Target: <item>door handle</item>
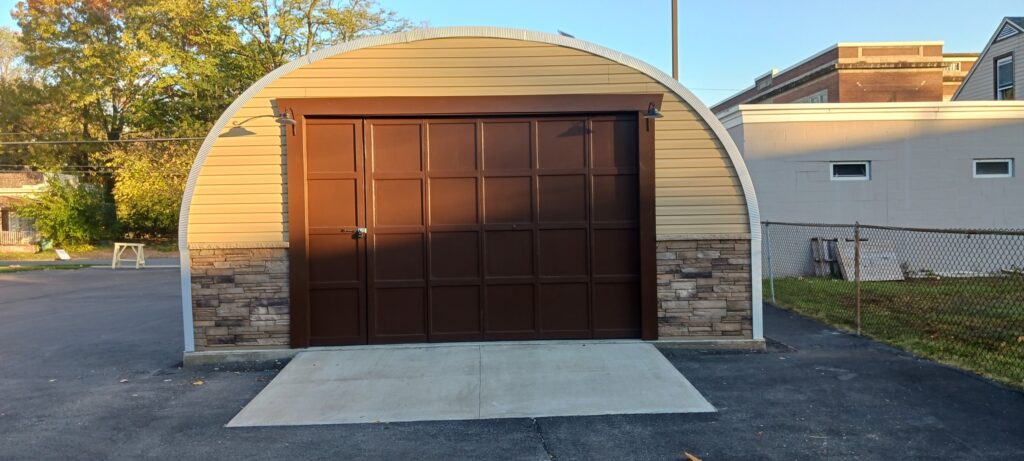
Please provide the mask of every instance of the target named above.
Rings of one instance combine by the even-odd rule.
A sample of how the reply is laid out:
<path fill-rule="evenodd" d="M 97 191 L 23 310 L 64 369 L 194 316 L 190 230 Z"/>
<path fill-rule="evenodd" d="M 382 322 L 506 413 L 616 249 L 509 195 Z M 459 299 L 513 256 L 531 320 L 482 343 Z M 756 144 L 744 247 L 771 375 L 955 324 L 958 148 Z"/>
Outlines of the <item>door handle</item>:
<path fill-rule="evenodd" d="M 364 227 L 343 227 L 340 232 L 346 232 L 353 233 L 353 237 L 358 239 L 359 238 L 364 238 L 369 230 Z"/>

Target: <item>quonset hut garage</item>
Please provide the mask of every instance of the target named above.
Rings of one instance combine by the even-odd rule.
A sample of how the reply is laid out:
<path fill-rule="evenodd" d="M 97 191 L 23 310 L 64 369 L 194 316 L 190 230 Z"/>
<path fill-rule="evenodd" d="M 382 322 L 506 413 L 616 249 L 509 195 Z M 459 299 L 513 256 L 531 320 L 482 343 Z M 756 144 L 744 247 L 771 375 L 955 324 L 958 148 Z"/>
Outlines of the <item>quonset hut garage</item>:
<path fill-rule="evenodd" d="M 762 340 L 760 286 L 760 246 L 757 203 L 746 167 L 724 128 L 696 97 L 660 70 L 628 56 L 572 37 L 510 29 L 455 27 L 371 37 L 340 44 L 289 63 L 259 80 L 227 109 L 204 142 L 189 176 L 181 211 L 180 238 L 186 352 L 413 342 L 624 338 L 718 341 L 756 345 Z"/>

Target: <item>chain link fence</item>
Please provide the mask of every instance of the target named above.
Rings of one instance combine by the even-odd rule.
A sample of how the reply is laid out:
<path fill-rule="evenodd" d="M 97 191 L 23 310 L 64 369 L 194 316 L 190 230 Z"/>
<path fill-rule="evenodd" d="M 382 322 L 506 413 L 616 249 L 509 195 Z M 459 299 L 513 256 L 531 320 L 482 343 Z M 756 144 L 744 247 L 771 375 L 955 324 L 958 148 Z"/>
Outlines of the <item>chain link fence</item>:
<path fill-rule="evenodd" d="M 854 224 L 847 225 L 765 222 L 763 226 L 763 267 L 765 300 L 775 305 L 909 350 L 922 356 L 967 369 L 1019 388 L 1024 388 L 1024 231 L 918 229 Z"/>

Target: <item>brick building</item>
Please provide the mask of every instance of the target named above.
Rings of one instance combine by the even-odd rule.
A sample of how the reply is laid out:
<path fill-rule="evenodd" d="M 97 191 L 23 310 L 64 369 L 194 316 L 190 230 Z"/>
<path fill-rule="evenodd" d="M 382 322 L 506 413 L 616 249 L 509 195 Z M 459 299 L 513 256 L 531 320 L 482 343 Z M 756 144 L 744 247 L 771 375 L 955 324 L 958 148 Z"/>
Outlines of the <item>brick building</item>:
<path fill-rule="evenodd" d="M 753 85 L 712 107 L 713 112 L 720 116 L 743 104 L 825 103 L 848 102 L 913 102 L 946 101 L 951 99 L 978 57 L 976 53 L 944 53 L 942 41 L 914 42 L 839 43 L 782 71 L 772 70 L 756 78 Z"/>

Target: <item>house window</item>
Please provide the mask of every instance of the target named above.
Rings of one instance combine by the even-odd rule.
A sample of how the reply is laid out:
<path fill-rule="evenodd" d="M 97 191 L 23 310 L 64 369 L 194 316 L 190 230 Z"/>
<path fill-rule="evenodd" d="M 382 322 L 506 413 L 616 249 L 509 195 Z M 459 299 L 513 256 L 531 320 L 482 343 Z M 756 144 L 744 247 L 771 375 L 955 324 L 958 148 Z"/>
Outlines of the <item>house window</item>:
<path fill-rule="evenodd" d="M 11 210 L 7 209 L 0 209 L 0 231 L 11 231 Z"/>
<path fill-rule="evenodd" d="M 1013 176 L 1013 159 L 977 159 L 973 161 L 974 178 L 1005 178 Z"/>
<path fill-rule="evenodd" d="M 1008 56 L 996 59 L 995 64 L 996 69 L 995 76 L 996 93 L 995 100 L 1015 100 L 1013 55 Z"/>
<path fill-rule="evenodd" d="M 869 180 L 871 175 L 870 162 L 863 161 L 861 162 L 834 162 L 830 164 L 831 179 L 834 181 L 843 180 Z"/>

